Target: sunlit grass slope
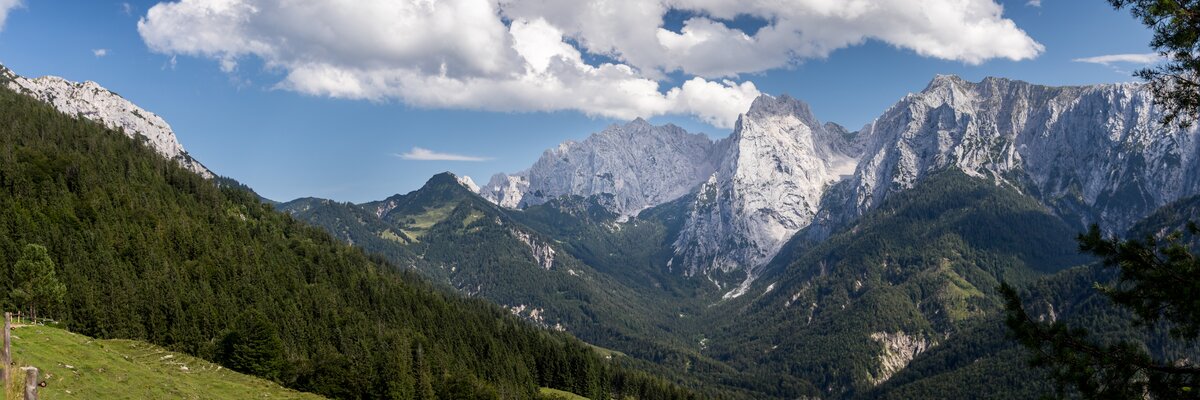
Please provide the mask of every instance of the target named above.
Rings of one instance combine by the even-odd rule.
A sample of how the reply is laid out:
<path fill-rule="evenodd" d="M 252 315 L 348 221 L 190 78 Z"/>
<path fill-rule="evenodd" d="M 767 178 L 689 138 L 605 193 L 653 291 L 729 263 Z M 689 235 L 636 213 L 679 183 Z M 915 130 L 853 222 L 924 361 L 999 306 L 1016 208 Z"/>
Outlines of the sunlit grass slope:
<path fill-rule="evenodd" d="M 14 362 L 19 366 L 33 365 L 40 369 L 40 378 L 48 385 L 40 390 L 40 399 L 288 399 L 319 399 L 322 397 L 287 389 L 273 382 L 235 372 L 204 360 L 171 351 L 139 341 L 125 340 L 99 340 L 60 329 L 42 326 L 24 326 L 13 330 L 12 346 Z M 19 385 L 23 384 L 25 373 L 19 370 L 7 393 L 8 398 L 20 398 Z"/>

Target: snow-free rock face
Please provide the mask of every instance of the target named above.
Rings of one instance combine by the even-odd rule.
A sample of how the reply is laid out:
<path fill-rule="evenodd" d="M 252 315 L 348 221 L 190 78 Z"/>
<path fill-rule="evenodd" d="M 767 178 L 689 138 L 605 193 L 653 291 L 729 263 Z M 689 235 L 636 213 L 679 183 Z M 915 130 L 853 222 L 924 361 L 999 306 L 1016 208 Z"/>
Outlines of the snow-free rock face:
<path fill-rule="evenodd" d="M 549 150 L 528 170 L 512 175 L 497 174 L 480 192 L 484 197 L 504 207 L 517 208 L 540 204 L 563 195 L 597 196 L 605 207 L 618 214 L 631 216 L 642 210 L 687 195 L 715 170 L 711 160 L 715 144 L 703 134 L 691 134 L 674 125 L 654 126 L 641 118 L 624 125 L 614 125 L 579 142 L 569 141 Z"/>
<path fill-rule="evenodd" d="M 902 331 L 893 333 L 879 332 L 872 333 L 870 337 L 884 347 L 878 357 L 879 365 L 877 373 L 871 379 L 872 384 L 877 386 L 885 382 L 897 372 L 905 368 L 915 357 L 936 345 L 921 335 L 910 335 Z"/>
<path fill-rule="evenodd" d="M 511 234 L 519 241 L 528 247 L 533 258 L 539 266 L 546 270 L 551 270 L 554 264 L 554 260 L 556 251 L 548 244 L 542 242 L 534 236 L 516 229 L 512 229 Z"/>
<path fill-rule="evenodd" d="M 487 185 L 479 191 L 480 195 L 491 202 L 506 208 L 516 208 L 520 206 L 530 186 L 528 178 L 519 174 L 509 175 L 501 173 L 493 176 Z"/>
<path fill-rule="evenodd" d="M 805 103 L 786 96 L 761 96 L 740 119 L 731 137 L 715 142 L 672 125 L 654 126 L 640 119 L 625 125 L 615 125 L 580 142 L 567 142 L 545 152 L 539 161 L 526 171 L 512 175 L 498 174 L 479 193 L 503 207 L 517 208 L 538 204 L 563 195 L 593 196 L 606 208 L 629 218 L 639 211 L 694 193 L 683 228 L 673 245 L 675 254 L 668 267 L 687 275 L 745 271 L 750 276 L 729 296 L 741 295 L 753 280 L 755 268 L 767 263 L 790 236 L 810 223 L 827 186 L 852 174 L 865 143 L 861 136 L 833 123 L 821 125 Z"/>
<path fill-rule="evenodd" d="M 843 129 L 830 130 L 818 122 L 806 104 L 785 95 L 777 98 L 762 96 L 755 101 L 749 111 L 740 117 L 734 132 L 726 141 L 715 172 L 710 175 L 695 197 L 685 224 L 676 242 L 672 266 L 690 275 L 718 270 L 725 272 L 746 271 L 751 275 L 741 287 L 730 292 L 727 296 L 739 296 L 753 278 L 754 268 L 765 264 L 791 235 L 810 223 L 819 206 L 821 197 L 828 186 L 854 170 L 857 160 L 853 134 Z"/>
<path fill-rule="evenodd" d="M 465 176 L 457 177 L 458 182 L 464 187 L 470 191 L 474 193 L 479 193 L 481 190 L 479 186 L 475 183 L 471 177 L 463 175 Z"/>
<path fill-rule="evenodd" d="M 1161 126 L 1148 89 L 1138 84 L 1115 84 L 1075 87 L 1051 87 L 998 78 L 988 78 L 975 84 L 954 76 L 937 76 L 923 92 L 907 96 L 862 131 L 871 141 L 852 181 L 851 207 L 860 213 L 878 204 L 890 193 L 909 188 L 926 174 L 953 165 L 972 175 L 995 178 L 1029 192 L 1062 217 L 1081 226 L 1095 222 L 1111 232 L 1121 232 L 1159 206 L 1183 196 L 1200 192 L 1200 165 L 1196 127 L 1186 130 Z"/>
<path fill-rule="evenodd" d="M 522 207 L 564 195 L 596 196 L 603 205 L 626 216 L 691 193 L 683 226 L 673 245 L 674 256 L 666 267 L 687 275 L 704 275 L 721 285 L 738 278 L 743 284 L 724 292 L 729 298 L 746 292 L 757 273 L 797 231 L 807 227 L 812 240 L 820 240 L 832 229 L 879 205 L 889 194 L 908 189 L 929 174 L 953 166 L 973 176 L 990 178 L 1033 196 L 1058 215 L 1080 227 L 1096 222 L 1110 232 L 1120 232 L 1156 208 L 1180 197 L 1200 193 L 1200 141 L 1197 127 L 1186 130 L 1161 126 L 1148 89 L 1135 83 L 1071 87 L 1048 87 L 993 77 L 974 84 L 953 76 L 937 76 L 922 92 L 908 95 L 856 133 L 832 123 L 821 124 L 804 103 L 786 96 L 759 98 L 740 119 L 731 137 L 715 142 L 672 126 L 654 127 L 641 120 L 608 129 L 581 142 L 568 142 L 546 152 L 536 165 L 519 174 L 497 176 L 480 192 L 495 203 L 508 207 Z"/>
<path fill-rule="evenodd" d="M 68 81 L 62 78 L 51 76 L 30 79 L 22 77 L 3 67 L 0 67 L 0 81 L 10 89 L 48 103 L 64 114 L 81 117 L 101 123 L 114 130 L 123 130 L 125 134 L 135 138 L 140 137 L 144 139 L 146 144 L 165 157 L 178 162 L 184 167 L 207 178 L 213 177 L 211 172 L 187 153 L 179 142 L 168 124 L 160 117 L 141 108 L 129 101 L 91 81 L 80 83 Z"/>

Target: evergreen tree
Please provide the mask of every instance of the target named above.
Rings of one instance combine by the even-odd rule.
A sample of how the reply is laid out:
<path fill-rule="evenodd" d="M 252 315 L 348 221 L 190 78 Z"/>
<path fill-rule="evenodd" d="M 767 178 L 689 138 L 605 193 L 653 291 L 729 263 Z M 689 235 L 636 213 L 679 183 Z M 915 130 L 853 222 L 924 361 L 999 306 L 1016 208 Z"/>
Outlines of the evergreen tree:
<path fill-rule="evenodd" d="M 14 266 L 13 279 L 16 285 L 11 294 L 13 301 L 18 304 L 22 305 L 32 318 L 36 319 L 39 312 L 51 311 L 62 305 L 66 292 L 66 286 L 57 279 L 54 263 L 45 247 L 37 244 L 27 244 L 23 250 L 21 257 Z"/>
<path fill-rule="evenodd" d="M 1154 359 L 1140 344 L 1126 340 L 1105 343 L 1090 338 L 1087 330 L 1070 327 L 1060 320 L 1045 322 L 1028 315 L 1015 289 L 1006 284 L 1001 287 L 1007 306 L 1007 323 L 1016 338 L 1034 353 L 1033 363 L 1047 368 L 1061 391 L 1073 386 L 1086 398 L 1109 399 L 1149 398 L 1157 399 L 1200 398 L 1200 369 L 1189 362 Z M 1200 282 L 1200 261 L 1189 247 L 1187 238 L 1200 233 L 1195 224 L 1188 224 L 1186 231 L 1173 233 L 1161 239 L 1151 236 L 1141 240 L 1124 240 L 1104 237 L 1096 225 L 1078 239 L 1082 250 L 1102 257 L 1106 266 L 1118 268 L 1119 280 L 1115 285 L 1096 285 L 1114 304 L 1132 311 L 1136 317 L 1135 326 L 1145 329 L 1167 328 L 1173 338 L 1194 343 L 1200 335 Z"/>
<path fill-rule="evenodd" d="M 278 379 L 284 363 L 283 354 L 283 344 L 276 329 L 264 315 L 256 310 L 245 313 L 239 320 L 234 330 L 228 333 L 222 341 L 221 350 L 221 362 L 233 370 L 262 377 Z"/>
<path fill-rule="evenodd" d="M 454 398 L 438 391 L 464 388 L 483 397 L 533 398 L 539 389 L 535 378 L 549 372 L 537 368 L 536 357 L 586 357 L 600 362 L 600 354 L 567 351 L 587 346 L 566 334 L 539 329 L 484 301 L 467 298 L 355 248 L 277 211 L 237 185 L 216 184 L 180 167 L 134 139 L 93 122 L 66 115 L 34 99 L 0 87 L 0 264 L 11 266 L 0 278 L 9 301 L 19 306 L 16 288 L 24 295 L 64 293 L 66 306 L 53 315 L 67 328 L 89 336 L 141 340 L 229 365 L 301 390 L 336 398 L 413 398 L 420 379 L 422 398 Z M 611 392 L 623 392 L 611 377 L 626 370 L 625 359 L 604 360 L 595 377 L 570 377 L 574 379 L 598 379 Z M 54 251 L 56 266 L 43 251 L 24 251 L 27 243 L 41 243 Z M 664 399 L 689 399 L 690 392 L 675 387 Z M 18 274 L 17 270 L 48 270 L 47 264 L 62 274 Z M 671 386 L 657 377 L 638 375 L 659 385 Z M 420 343 L 419 369 L 411 351 Z M 54 282 L 60 279 L 65 286 L 33 284 L 27 282 Z M 40 276 L 37 280 L 19 280 L 23 275 Z M 625 380 L 620 384 L 632 386 L 640 382 Z"/>
<path fill-rule="evenodd" d="M 418 344 L 414 352 L 413 361 L 414 374 L 416 379 L 416 400 L 436 400 L 432 384 L 432 377 L 429 368 L 422 346 Z"/>

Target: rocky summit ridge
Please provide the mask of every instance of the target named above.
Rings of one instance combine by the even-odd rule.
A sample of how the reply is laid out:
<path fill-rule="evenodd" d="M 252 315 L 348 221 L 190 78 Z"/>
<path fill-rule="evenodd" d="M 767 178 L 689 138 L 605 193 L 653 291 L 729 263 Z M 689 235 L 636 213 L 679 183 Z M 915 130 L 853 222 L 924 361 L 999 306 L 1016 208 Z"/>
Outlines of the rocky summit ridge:
<path fill-rule="evenodd" d="M 1031 196 L 1065 220 L 1080 227 L 1096 222 L 1109 231 L 1121 231 L 1159 206 L 1188 195 L 1200 193 L 1200 142 L 1197 128 L 1184 129 L 1160 125 L 1149 89 L 1135 83 L 1054 87 L 1001 78 L 970 82 L 954 75 L 938 75 L 921 91 L 907 95 L 860 130 L 852 132 L 834 123 L 820 123 L 807 104 L 788 96 L 760 96 L 738 121 L 730 137 L 715 141 L 671 125 L 655 126 L 639 119 L 624 125 L 614 125 L 579 142 L 569 141 L 547 151 L 530 169 L 511 175 L 499 174 L 479 191 L 484 197 L 502 206 L 519 209 L 565 195 L 593 196 L 612 211 L 625 216 L 681 198 L 687 198 L 685 222 L 673 243 L 674 256 L 666 267 L 686 275 L 735 275 L 742 285 L 728 288 L 727 296 L 737 296 L 795 233 L 813 224 L 848 221 L 877 206 L 892 193 L 906 190 L 933 172 L 950 167 L 1015 188 Z"/>
<path fill-rule="evenodd" d="M 863 160 L 852 177 L 852 203 L 859 214 L 877 205 L 891 193 L 909 188 L 932 171 L 952 166 L 975 176 L 992 178 L 1030 194 L 1067 221 L 1082 226 L 1095 223 L 1112 232 L 1123 232 L 1135 221 L 1172 200 L 1200 192 L 1200 169 L 1198 129 L 1163 126 L 1149 90 L 1140 84 L 1112 84 L 1066 87 L 1051 87 L 1002 78 L 987 78 L 975 84 L 954 76 L 938 76 L 924 91 L 905 97 L 866 128 L 862 134 L 869 139 Z"/>
<path fill-rule="evenodd" d="M 202 164 L 190 156 L 179 142 L 174 132 L 163 118 L 138 106 L 124 98 L 92 81 L 74 82 L 56 76 L 46 76 L 32 79 L 23 77 L 0 65 L 0 83 L 9 89 L 32 97 L 49 104 L 64 114 L 85 118 L 102 124 L 111 129 L 118 130 L 133 138 L 142 138 L 147 145 L 166 158 L 177 161 L 183 167 L 207 178 L 212 178 L 213 174 Z"/>

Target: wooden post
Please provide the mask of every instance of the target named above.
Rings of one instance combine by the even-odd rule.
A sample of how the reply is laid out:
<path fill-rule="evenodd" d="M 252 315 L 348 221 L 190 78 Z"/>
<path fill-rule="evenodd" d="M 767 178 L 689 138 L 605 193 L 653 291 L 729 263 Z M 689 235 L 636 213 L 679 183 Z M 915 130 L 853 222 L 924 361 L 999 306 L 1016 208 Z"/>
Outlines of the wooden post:
<path fill-rule="evenodd" d="M 0 363 L 4 363 L 0 368 L 0 383 L 1 381 L 5 388 L 10 380 L 10 373 L 12 361 L 11 352 L 11 342 L 12 312 L 4 312 L 4 322 L 2 335 L 3 347 L 0 351 Z"/>
<path fill-rule="evenodd" d="M 37 400 L 38 380 L 38 369 L 35 367 L 26 367 L 26 376 L 24 396 L 24 400 Z"/>

